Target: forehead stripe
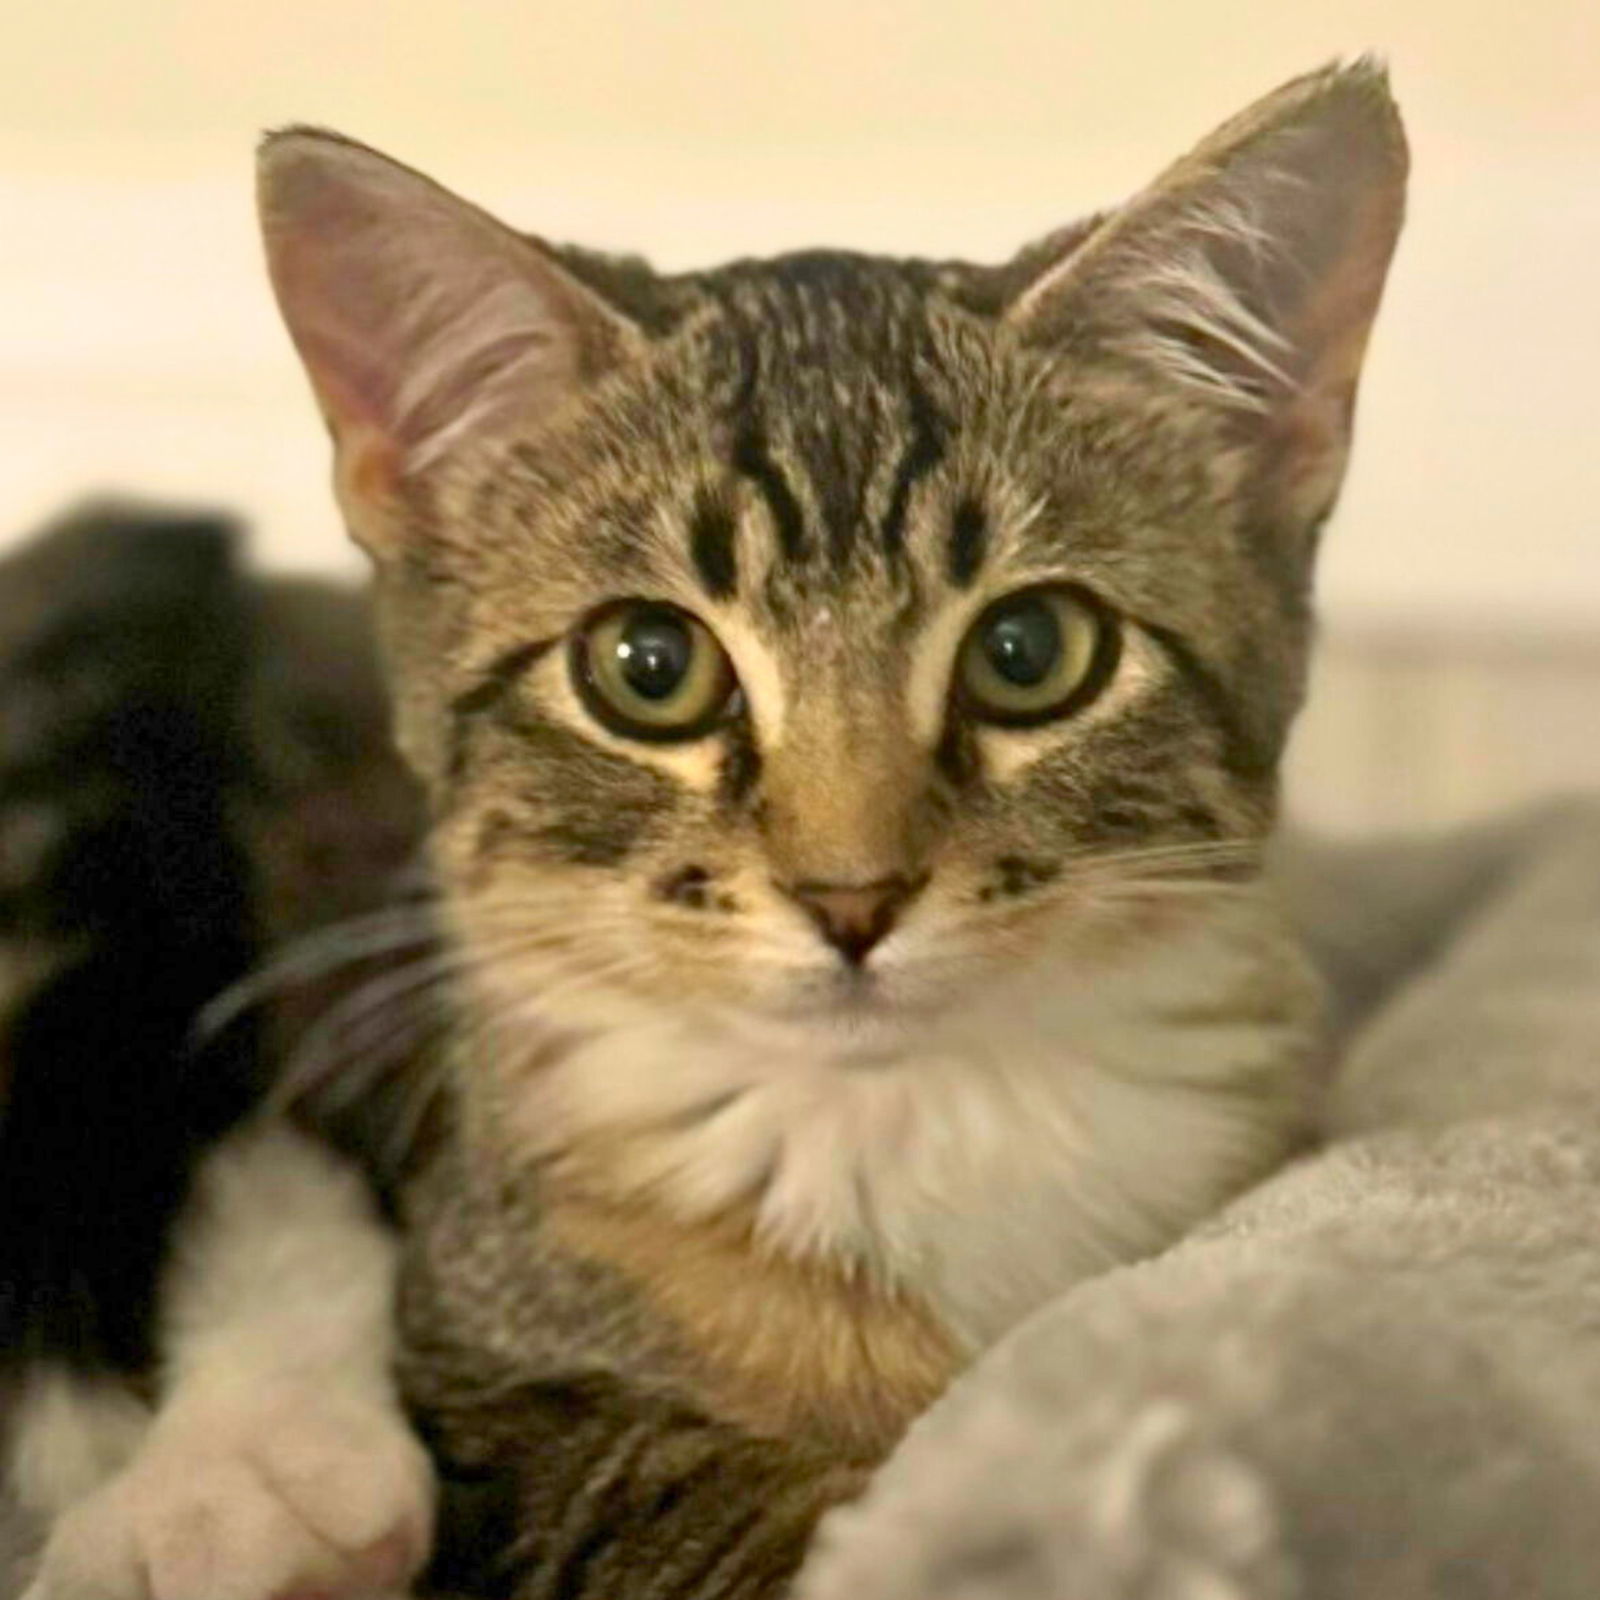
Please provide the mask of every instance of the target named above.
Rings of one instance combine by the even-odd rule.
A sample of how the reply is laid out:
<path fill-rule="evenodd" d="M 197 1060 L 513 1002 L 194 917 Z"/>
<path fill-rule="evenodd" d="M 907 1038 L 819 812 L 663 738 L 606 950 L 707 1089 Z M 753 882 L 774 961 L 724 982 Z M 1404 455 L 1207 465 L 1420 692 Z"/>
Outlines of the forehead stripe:
<path fill-rule="evenodd" d="M 881 535 L 885 549 L 891 555 L 899 554 L 904 544 L 906 519 L 910 496 L 918 481 L 936 468 L 944 458 L 948 426 L 921 385 L 912 377 L 910 381 L 909 398 L 910 442 L 897 468 L 889 506 L 882 522 Z"/>
<path fill-rule="evenodd" d="M 989 537 L 988 523 L 982 505 L 970 497 L 961 500 L 954 511 L 946 559 L 947 576 L 952 584 L 959 588 L 967 588 L 973 581 L 987 556 Z"/>
<path fill-rule="evenodd" d="M 753 339 L 747 335 L 741 339 L 742 380 L 732 407 L 734 434 L 731 457 L 732 470 L 752 484 L 765 500 L 776 528 L 780 548 L 785 558 L 794 561 L 803 555 L 806 542 L 803 512 L 792 488 L 768 452 L 756 399 L 761 364 Z"/>
<path fill-rule="evenodd" d="M 711 598 L 721 600 L 729 598 L 737 590 L 738 572 L 736 540 L 737 530 L 734 517 L 726 502 L 709 491 L 702 491 L 697 498 L 690 520 L 689 543 L 691 559 L 702 586 Z"/>
<path fill-rule="evenodd" d="M 746 420 L 735 439 L 732 462 L 735 471 L 752 483 L 765 500 L 776 527 L 780 548 L 785 558 L 796 561 L 804 554 L 806 539 L 803 514 L 799 503 L 783 472 L 769 454 L 759 425 L 752 416 Z"/>

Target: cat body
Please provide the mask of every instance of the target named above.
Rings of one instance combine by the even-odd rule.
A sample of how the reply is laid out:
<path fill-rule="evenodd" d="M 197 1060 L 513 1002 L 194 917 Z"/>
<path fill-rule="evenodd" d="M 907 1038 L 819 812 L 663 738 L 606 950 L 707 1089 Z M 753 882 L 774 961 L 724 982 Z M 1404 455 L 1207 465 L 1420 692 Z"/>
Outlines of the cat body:
<path fill-rule="evenodd" d="M 398 1205 L 400 1379 L 443 1477 L 440 1548 L 427 1585 L 446 1594 L 638 1598 L 781 1594 L 824 1510 L 856 1492 L 915 1415 L 979 1349 L 1082 1276 L 1160 1248 L 1297 1146 L 1316 1039 L 1316 993 L 1261 874 L 1282 748 L 1305 685 L 1313 549 L 1342 477 L 1361 356 L 1401 219 L 1405 146 L 1381 71 L 1365 62 L 1300 78 L 1232 121 L 1125 207 L 1053 235 L 998 269 L 817 252 L 675 276 L 520 235 L 390 159 L 334 135 L 291 129 L 263 145 L 260 202 L 273 286 L 333 437 L 341 509 L 375 566 L 375 608 L 400 747 L 425 794 L 438 949 L 371 1006 L 423 1004 Z"/>
<path fill-rule="evenodd" d="M 450 959 L 433 1147 L 412 1177 L 401 1283 L 404 1382 L 447 1479 L 439 1583 L 454 1591 L 527 1595 L 768 1595 L 782 1588 L 821 1509 L 857 1487 L 915 1414 L 979 1348 L 1082 1275 L 1159 1248 L 1295 1148 L 1316 1034 L 1314 991 L 1260 876 L 1283 744 L 1304 688 L 1313 548 L 1342 476 L 1360 358 L 1400 222 L 1405 145 L 1380 71 L 1362 62 L 1297 80 L 1232 122 L 1125 208 L 1053 236 L 998 270 L 817 251 L 674 277 L 517 234 L 403 166 L 335 135 L 292 129 L 262 147 L 260 200 L 273 285 L 335 442 L 336 486 L 349 529 L 371 556 L 400 744 L 430 798 L 429 852 Z"/>

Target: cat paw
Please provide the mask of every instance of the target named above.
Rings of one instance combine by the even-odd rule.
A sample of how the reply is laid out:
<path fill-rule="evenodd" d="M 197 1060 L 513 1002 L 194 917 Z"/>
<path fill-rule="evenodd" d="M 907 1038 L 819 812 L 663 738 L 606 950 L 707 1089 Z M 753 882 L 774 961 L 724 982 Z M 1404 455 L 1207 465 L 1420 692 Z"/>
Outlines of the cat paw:
<path fill-rule="evenodd" d="M 284 1389 L 223 1410 L 196 1408 L 160 1419 L 146 1446 L 123 1473 L 63 1516 L 52 1531 L 33 1587 L 24 1600 L 363 1600 L 404 1590 L 430 1553 L 434 1483 L 427 1458 L 397 1412 L 308 1390 Z"/>

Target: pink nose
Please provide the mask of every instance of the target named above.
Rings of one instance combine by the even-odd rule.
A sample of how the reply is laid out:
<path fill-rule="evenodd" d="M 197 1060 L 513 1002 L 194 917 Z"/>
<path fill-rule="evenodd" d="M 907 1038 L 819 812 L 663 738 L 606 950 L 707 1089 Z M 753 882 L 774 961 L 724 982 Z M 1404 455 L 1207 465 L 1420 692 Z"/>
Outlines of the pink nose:
<path fill-rule="evenodd" d="M 785 886 L 785 891 L 807 911 L 824 939 L 838 950 L 846 962 L 853 966 L 861 966 L 873 948 L 891 931 L 905 905 L 918 893 L 926 879 L 917 882 L 899 874 L 863 884 L 846 884 L 806 881 Z"/>

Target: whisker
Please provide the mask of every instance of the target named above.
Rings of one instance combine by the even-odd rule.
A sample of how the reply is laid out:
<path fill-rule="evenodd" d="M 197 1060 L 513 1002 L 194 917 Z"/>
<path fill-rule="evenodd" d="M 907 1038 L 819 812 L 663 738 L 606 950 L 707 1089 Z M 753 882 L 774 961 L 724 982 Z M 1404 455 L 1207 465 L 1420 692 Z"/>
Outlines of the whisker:
<path fill-rule="evenodd" d="M 198 1044 L 209 1043 L 249 1011 L 296 985 L 416 945 L 449 940 L 438 900 L 401 903 L 334 923 L 299 938 L 211 1000 L 196 1018 L 192 1034 Z M 514 923 L 536 935 L 541 929 L 530 921 L 539 910 L 523 898 L 501 901 L 489 899 L 461 903 L 475 924 L 497 932 Z"/>
<path fill-rule="evenodd" d="M 483 960 L 481 952 L 457 947 L 431 950 L 359 984 L 313 1024 L 301 1040 L 295 1055 L 316 1058 L 320 1048 L 337 1036 L 354 1031 L 370 1015 L 406 1001 Z M 290 1078 L 297 1076 L 291 1068 Z"/>
<path fill-rule="evenodd" d="M 397 1030 L 394 1009 L 402 1003 L 412 1004 L 451 975 L 455 965 L 431 960 L 407 966 L 363 985 L 320 1017 L 298 1042 L 276 1084 L 273 1096 L 281 1103 L 295 1100 L 323 1088 L 336 1076 L 353 1093 L 357 1087 L 357 1068 L 373 1061 L 373 1048 Z M 426 1023 L 416 1012 L 407 1012 L 398 1020 L 418 1032 Z M 376 1017 L 384 1026 L 383 1031 L 363 1031 Z"/>
<path fill-rule="evenodd" d="M 249 1011 L 297 983 L 321 977 L 344 966 L 350 966 L 440 937 L 436 921 L 413 912 L 391 911 L 348 920 L 295 942 L 289 949 L 228 987 L 207 1004 L 195 1019 L 193 1034 L 199 1042 L 210 1042 Z"/>
<path fill-rule="evenodd" d="M 1263 846 L 1257 839 L 1233 839 L 1192 841 L 1130 847 L 1091 846 L 1069 852 L 1063 859 L 1063 866 L 1109 866 L 1125 868 L 1156 863 L 1206 864 L 1252 861 L 1260 856 Z"/>
<path fill-rule="evenodd" d="M 283 1076 L 282 1092 L 291 1098 L 310 1092 L 336 1074 L 348 1080 L 347 1092 L 356 1094 L 373 1066 L 381 1068 L 391 1048 L 418 1040 L 432 1027 L 460 1026 L 460 1016 L 444 1018 L 415 1012 L 430 1005 L 444 986 L 463 975 L 492 972 L 499 965 L 514 965 L 519 980 L 532 983 L 536 1003 L 567 991 L 625 975 L 640 965 L 634 957 L 601 963 L 572 953 L 564 941 L 544 937 L 544 930 L 507 927 L 490 940 L 480 936 L 469 944 L 429 954 L 364 983 L 321 1018 L 305 1036 Z"/>
<path fill-rule="evenodd" d="M 566 989 L 613 979 L 642 968 L 643 963 L 632 954 L 603 962 L 585 961 L 582 976 L 562 985 L 541 987 L 537 993 L 478 1010 L 467 1022 L 454 1016 L 443 1020 L 457 1034 L 458 1048 L 480 1049 L 486 1040 L 495 1051 L 527 1048 L 548 1043 L 554 1030 L 542 1007 L 549 997 Z M 440 1050 L 424 1061 L 402 1089 L 402 1105 L 391 1123 L 384 1142 L 385 1157 L 393 1163 L 403 1162 L 420 1134 L 429 1113 L 447 1086 L 448 1060 Z"/>

